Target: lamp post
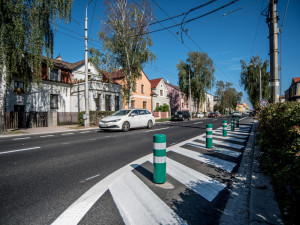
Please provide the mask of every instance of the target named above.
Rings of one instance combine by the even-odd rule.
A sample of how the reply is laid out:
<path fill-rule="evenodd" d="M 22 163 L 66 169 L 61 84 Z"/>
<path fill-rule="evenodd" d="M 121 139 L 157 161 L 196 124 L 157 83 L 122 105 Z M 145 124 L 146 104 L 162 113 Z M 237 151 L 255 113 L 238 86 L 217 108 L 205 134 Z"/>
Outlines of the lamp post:
<path fill-rule="evenodd" d="M 90 126 L 89 109 L 89 98 L 88 81 L 88 51 L 87 47 L 88 37 L 87 38 L 88 34 L 87 29 L 88 24 L 87 11 L 89 5 L 92 0 L 90 0 L 87 5 L 86 8 L 85 26 L 85 112 L 86 116 L 85 121 L 85 127 L 89 127 Z"/>

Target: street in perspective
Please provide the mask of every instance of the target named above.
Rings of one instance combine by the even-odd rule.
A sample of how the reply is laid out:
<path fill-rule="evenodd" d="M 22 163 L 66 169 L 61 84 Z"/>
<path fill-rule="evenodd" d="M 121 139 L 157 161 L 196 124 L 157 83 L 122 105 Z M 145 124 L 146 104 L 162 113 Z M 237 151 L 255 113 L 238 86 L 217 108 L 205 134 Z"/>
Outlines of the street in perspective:
<path fill-rule="evenodd" d="M 101 224 L 106 225 L 153 225 L 160 224 L 219 225 L 298 224 L 300 220 L 300 76 L 298 67 L 300 46 L 296 39 L 300 34 L 298 23 L 299 19 L 300 2 L 285 0 L 264 1 L 214 0 L 199 1 L 115 0 L 71 0 L 41 1 L 41 0 L 0 1 L 0 225 L 45 225 Z"/>

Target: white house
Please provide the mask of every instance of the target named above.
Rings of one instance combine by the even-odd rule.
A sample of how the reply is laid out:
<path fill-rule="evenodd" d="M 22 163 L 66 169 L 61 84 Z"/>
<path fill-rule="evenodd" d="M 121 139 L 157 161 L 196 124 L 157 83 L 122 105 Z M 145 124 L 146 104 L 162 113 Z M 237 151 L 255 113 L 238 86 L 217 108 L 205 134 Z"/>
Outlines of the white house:
<path fill-rule="evenodd" d="M 161 78 L 156 79 L 150 80 L 151 86 L 152 105 L 152 111 L 153 111 L 157 108 L 155 107 L 161 106 L 165 104 L 169 106 L 169 109 L 171 109 L 170 106 L 170 99 L 168 96 L 168 90 L 166 85 L 163 79 Z"/>

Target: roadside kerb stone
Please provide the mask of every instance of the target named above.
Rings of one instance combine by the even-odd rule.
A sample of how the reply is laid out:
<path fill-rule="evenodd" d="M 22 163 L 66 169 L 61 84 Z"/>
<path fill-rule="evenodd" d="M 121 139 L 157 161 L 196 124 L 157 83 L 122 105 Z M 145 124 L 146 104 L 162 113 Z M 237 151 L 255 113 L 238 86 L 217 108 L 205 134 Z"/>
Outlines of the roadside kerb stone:
<path fill-rule="evenodd" d="M 249 208 L 250 198 L 251 182 L 252 168 L 254 147 L 255 141 L 255 137 L 254 132 L 257 126 L 257 121 L 252 127 L 249 138 L 248 143 L 244 151 L 240 166 L 234 180 L 232 187 L 230 191 L 230 196 L 226 206 L 220 219 L 220 225 L 239 224 L 249 224 L 249 213 L 250 209 Z"/>

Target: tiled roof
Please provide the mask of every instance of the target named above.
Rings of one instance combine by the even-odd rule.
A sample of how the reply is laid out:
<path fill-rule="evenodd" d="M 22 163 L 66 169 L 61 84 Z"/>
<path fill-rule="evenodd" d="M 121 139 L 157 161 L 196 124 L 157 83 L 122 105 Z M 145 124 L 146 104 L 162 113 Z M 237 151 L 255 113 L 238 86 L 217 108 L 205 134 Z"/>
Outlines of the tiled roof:
<path fill-rule="evenodd" d="M 158 79 L 154 79 L 150 80 L 151 86 L 151 88 L 156 88 L 159 83 L 162 79 L 163 78 L 156 78 Z"/>
<path fill-rule="evenodd" d="M 300 77 L 294 77 L 293 80 L 294 83 L 300 82 Z"/>
<path fill-rule="evenodd" d="M 85 60 L 81 60 L 81 61 L 75 63 L 71 63 L 60 60 L 47 58 L 45 57 L 43 57 L 45 61 L 48 60 L 50 60 L 56 68 L 66 69 L 68 70 L 72 70 L 79 66 L 80 65 L 84 64 L 85 62 Z"/>
<path fill-rule="evenodd" d="M 177 86 L 170 84 L 171 83 L 166 83 L 166 85 L 168 85 L 173 88 L 179 91 L 180 91 L 180 88 Z"/>
<path fill-rule="evenodd" d="M 124 78 L 124 73 L 123 75 L 122 70 L 119 70 L 114 72 L 110 73 L 112 72 L 102 71 L 102 72 L 105 78 L 107 79 L 111 78 L 112 79 Z"/>

